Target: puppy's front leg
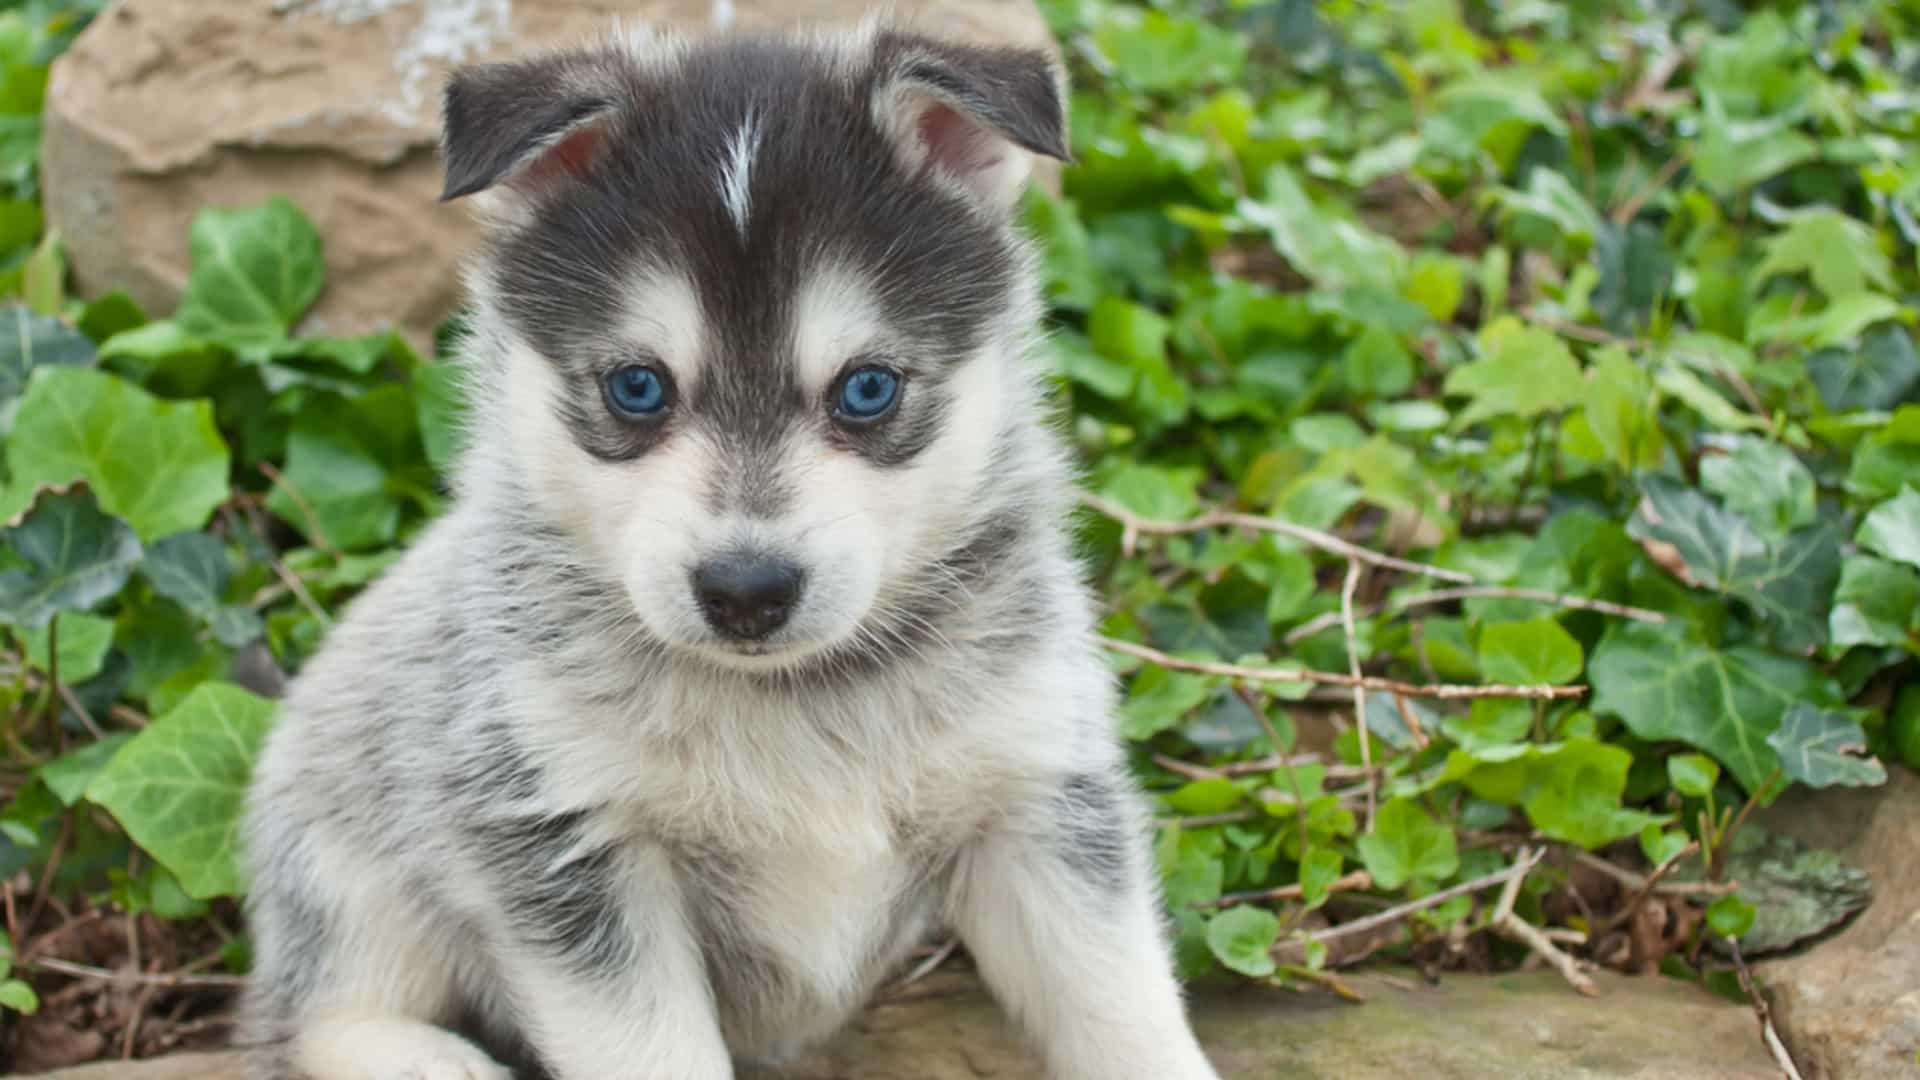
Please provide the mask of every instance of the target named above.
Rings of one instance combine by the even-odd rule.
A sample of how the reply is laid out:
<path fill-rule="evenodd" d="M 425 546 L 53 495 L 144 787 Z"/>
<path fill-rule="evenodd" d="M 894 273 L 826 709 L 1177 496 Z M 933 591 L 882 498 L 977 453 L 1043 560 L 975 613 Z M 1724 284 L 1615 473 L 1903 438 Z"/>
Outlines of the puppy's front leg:
<path fill-rule="evenodd" d="M 1094 771 L 1067 777 L 1004 816 L 965 858 L 958 881 L 956 925 L 992 991 L 1039 1047 L 1055 1080 L 1219 1080 L 1191 1031 L 1162 930 L 1157 893 L 1134 795 L 1118 773 Z"/>
<path fill-rule="evenodd" d="M 691 928 L 669 859 L 656 848 L 637 852 L 590 851 L 552 865 L 537 879 L 517 883 L 507 910 L 509 942 L 504 966 L 531 1045 L 555 1080 L 731 1080 L 734 1071 L 719 1026 L 700 948 Z"/>

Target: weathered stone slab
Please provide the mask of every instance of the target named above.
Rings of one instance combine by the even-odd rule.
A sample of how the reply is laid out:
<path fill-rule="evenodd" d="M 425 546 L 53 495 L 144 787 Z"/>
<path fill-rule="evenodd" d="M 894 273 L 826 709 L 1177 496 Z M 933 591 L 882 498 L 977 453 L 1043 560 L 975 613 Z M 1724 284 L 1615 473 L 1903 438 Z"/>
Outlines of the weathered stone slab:
<path fill-rule="evenodd" d="M 1758 819 L 1763 825 L 1817 847 L 1836 851 L 1850 864 L 1867 870 L 1873 877 L 1873 901 L 1841 934 L 1801 955 L 1762 965 L 1761 976 L 1771 996 L 1783 1038 L 1809 1080 L 1909 1080 L 1920 1075 L 1920 894 L 1920 777 L 1902 767 L 1890 767 L 1888 784 L 1878 789 L 1792 790 Z"/>
<path fill-rule="evenodd" d="M 397 326 L 421 344 L 458 301 L 457 261 L 475 239 L 465 208 L 439 205 L 437 96 L 445 71 L 459 63 L 585 39 L 622 21 L 661 21 L 694 33 L 712 28 L 715 14 L 737 26 L 850 22 L 873 6 L 862 0 L 165 0 L 122 0 L 96 19 L 51 74 L 43 152 L 46 212 L 69 246 L 76 280 L 88 296 L 119 287 L 156 312 L 170 311 L 186 278 L 188 225 L 201 207 L 249 203 L 286 193 L 314 219 L 325 242 L 330 285 L 304 328 L 312 332 L 352 333 Z M 1033 0 L 894 0 L 896 12 L 929 31 L 981 43 L 1053 46 Z"/>
<path fill-rule="evenodd" d="M 1366 1005 L 1349 1005 L 1327 996 L 1241 991 L 1202 995 L 1195 1011 L 1201 1039 L 1227 1080 L 1469 1080 L 1777 1080 L 1779 1073 L 1760 1046 L 1751 1012 L 1673 980 L 1597 974 L 1604 996 L 1593 1000 L 1572 993 L 1555 973 L 1537 972 L 1507 976 L 1446 978 L 1437 988 L 1385 976 L 1359 976 L 1353 981 L 1370 999 Z M 969 975 L 943 974 L 925 980 L 868 1012 L 825 1052 L 782 1073 L 747 1073 L 741 1080 L 1041 1080 L 1044 1074 L 1011 1032 L 1000 1011 Z M 143 1064 L 96 1066 L 52 1075 L 62 1080 L 243 1080 L 234 1060 L 214 1055 Z"/>

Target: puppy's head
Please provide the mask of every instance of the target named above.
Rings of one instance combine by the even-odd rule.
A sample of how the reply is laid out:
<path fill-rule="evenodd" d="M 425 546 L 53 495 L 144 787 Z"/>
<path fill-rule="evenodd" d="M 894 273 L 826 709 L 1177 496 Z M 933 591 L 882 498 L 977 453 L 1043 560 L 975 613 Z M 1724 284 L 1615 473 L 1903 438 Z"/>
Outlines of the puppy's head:
<path fill-rule="evenodd" d="M 517 475 L 540 513 L 570 531 L 610 580 L 618 580 L 651 637 L 734 668 L 774 671 L 899 635 L 933 595 L 957 588 L 952 553 L 986 529 L 1001 471 L 1019 468 L 1007 448 L 1033 420 L 1034 386 L 1020 359 L 1037 314 L 1026 250 L 1012 219 L 1034 155 L 1065 157 L 1062 83 L 1050 58 L 1038 52 L 963 47 L 871 25 L 832 36 L 681 41 L 644 37 L 456 73 L 445 94 L 446 198 L 472 198 L 488 235 L 471 280 L 492 347 L 477 380 L 476 444 Z"/>

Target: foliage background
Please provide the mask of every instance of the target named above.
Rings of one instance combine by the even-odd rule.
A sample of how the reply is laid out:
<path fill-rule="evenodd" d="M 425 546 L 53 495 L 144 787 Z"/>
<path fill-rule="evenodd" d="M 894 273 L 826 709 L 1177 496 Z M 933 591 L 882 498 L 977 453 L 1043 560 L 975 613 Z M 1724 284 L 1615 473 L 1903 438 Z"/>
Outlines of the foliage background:
<path fill-rule="evenodd" d="M 1718 967 L 1707 937 L 1778 947 L 1811 932 L 1770 919 L 1787 901 L 1712 884 L 1668 899 L 1671 926 L 1652 953 L 1609 946 L 1635 899 L 1583 900 L 1581 867 L 1671 865 L 1672 880 L 1730 879 L 1729 861 L 1763 845 L 1743 813 L 1788 786 L 1880 783 L 1885 759 L 1920 765 L 1920 368 L 1912 331 L 1920 289 L 1920 5 L 1892 0 L 1542 3 L 1049 0 L 1042 5 L 1074 64 L 1073 151 L 1061 198 L 1034 193 L 1027 219 L 1044 244 L 1055 331 L 1046 354 L 1087 470 L 1086 546 L 1107 600 L 1116 660 L 1129 692 L 1118 722 L 1159 805 L 1158 850 L 1187 974 L 1338 984 L 1327 972 L 1382 947 L 1430 966 L 1504 966 L 1522 951 L 1484 938 L 1501 913 L 1474 892 L 1428 907 L 1362 948 L 1339 925 L 1513 867 L 1529 844 L 1552 850 L 1508 900 L 1523 919 L 1584 934 L 1583 957 L 1690 978 Z M 193 274 L 178 310 L 156 320 L 122 296 L 68 296 L 59 238 L 42 227 L 35 162 L 46 66 L 100 4 L 86 0 L 0 2 L 0 520 L 0 859 L 13 978 L 0 983 L 0 1005 L 26 1015 L 90 956 L 57 938 L 76 918 L 123 918 L 189 947 L 182 970 L 245 971 L 232 826 L 252 753 L 272 722 L 271 687 L 313 651 L 334 615 L 438 511 L 457 403 L 445 374 L 397 337 L 303 338 L 293 328 L 325 286 L 320 238 L 290 201 L 207 209 L 193 226 Z M 1272 675 L 1304 668 L 1426 687 L 1395 694 Z M 1431 697 L 1433 686 L 1563 687 L 1560 697 Z M 1262 519 L 1277 519 L 1419 564 L 1396 569 Z M 1268 673 L 1248 679 L 1179 668 L 1230 661 Z"/>

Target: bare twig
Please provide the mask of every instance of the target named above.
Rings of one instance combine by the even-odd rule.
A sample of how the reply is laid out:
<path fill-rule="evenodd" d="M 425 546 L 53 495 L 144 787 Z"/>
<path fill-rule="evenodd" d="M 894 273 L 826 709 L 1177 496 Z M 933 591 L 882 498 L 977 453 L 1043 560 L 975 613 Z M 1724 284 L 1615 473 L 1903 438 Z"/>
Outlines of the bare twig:
<path fill-rule="evenodd" d="M 26 966 L 39 970 L 73 977 L 118 984 L 162 987 L 237 988 L 244 985 L 245 980 L 242 976 L 212 974 L 117 972 L 102 968 L 51 958 L 28 961 Z"/>
<path fill-rule="evenodd" d="M 1367 771 L 1360 767 L 1336 763 L 1330 764 L 1323 762 L 1317 754 L 1302 754 L 1289 757 L 1277 753 L 1262 758 L 1241 762 L 1224 763 L 1212 769 L 1219 775 L 1230 777 L 1290 768 L 1302 765 L 1319 765 L 1323 768 L 1325 778 L 1329 780 L 1354 779 L 1364 777 Z"/>
<path fill-rule="evenodd" d="M 1243 904 L 1273 902 L 1303 898 L 1303 887 L 1296 883 L 1271 889 L 1228 894 L 1213 900 L 1195 902 L 1191 906 L 1198 909 L 1224 908 Z M 1363 890 L 1373 887 L 1373 879 L 1367 870 L 1357 870 L 1336 879 L 1329 885 L 1328 892 Z"/>
<path fill-rule="evenodd" d="M 1652 891 L 1661 895 L 1717 897 L 1737 891 L 1737 883 L 1656 881 L 1652 885 Z M 1639 889 L 1648 885 L 1647 877 L 1622 868 L 1588 852 L 1577 849 L 1573 851 L 1573 858 L 1583 865 L 1612 877 L 1629 889 Z"/>
<path fill-rule="evenodd" d="M 1221 510 L 1216 510 L 1186 521 L 1162 521 L 1143 518 L 1111 500 L 1083 490 L 1077 494 L 1083 504 L 1123 525 L 1123 548 L 1130 552 L 1139 534 L 1180 535 L 1226 527 L 1236 527 L 1284 535 L 1347 559 L 1464 584 L 1475 584 L 1471 575 L 1378 553 L 1352 543 L 1334 534 L 1274 518 Z"/>
<path fill-rule="evenodd" d="M 276 557 L 268 561 L 275 574 L 286 587 L 319 622 L 324 627 L 332 626 L 332 619 L 316 601 L 304 584 L 294 572 Z"/>
<path fill-rule="evenodd" d="M 1802 1076 L 1780 1037 L 1771 1017 L 1770 1009 L 1763 995 L 1757 989 L 1736 938 L 1729 936 L 1725 939 L 1735 963 L 1740 985 L 1752 1003 L 1763 1042 L 1788 1080 L 1802 1080 Z"/>
<path fill-rule="evenodd" d="M 1586 996 L 1599 996 L 1598 987 L 1578 966 L 1573 958 L 1561 950 L 1540 930 L 1515 915 L 1512 911 L 1524 876 L 1515 876 L 1507 881 L 1488 926 L 1497 934 L 1526 946 L 1550 965 L 1556 968 L 1575 990 Z M 1544 855 L 1544 849 L 1521 849 L 1520 859 L 1529 865 Z"/>
<path fill-rule="evenodd" d="M 1619 617 L 1652 623 L 1666 623 L 1669 617 L 1661 613 L 1642 608 L 1528 588 L 1497 586 L 1466 586 L 1404 595 L 1379 607 L 1359 609 L 1359 615 L 1370 616 L 1383 610 L 1398 613 L 1418 607 L 1436 605 L 1470 599 L 1512 599 L 1550 604 L 1565 608 L 1594 611 Z M 1282 640 L 1290 645 L 1341 623 L 1342 613 L 1335 611 L 1323 614 L 1289 631 Z"/>
<path fill-rule="evenodd" d="M 1151 760 L 1160 767 L 1190 780 L 1221 779 L 1225 775 L 1216 769 L 1181 761 L 1164 754 L 1155 753 Z"/>
<path fill-rule="evenodd" d="M 1104 637 L 1099 640 L 1105 648 L 1142 659 L 1168 669 L 1269 683 L 1316 683 L 1337 686 L 1353 686 L 1357 680 L 1352 675 L 1301 669 L 1258 668 L 1216 662 L 1184 660 L 1145 645 Z M 1529 698 L 1552 699 L 1581 697 L 1587 692 L 1585 686 L 1516 686 L 1499 684 L 1483 686 L 1445 684 L 1419 685 L 1372 676 L 1361 676 L 1357 681 L 1367 689 L 1410 696 L 1454 700 L 1484 698 Z"/>
<path fill-rule="evenodd" d="M 1349 559 L 1341 595 L 1341 611 L 1351 680 L 1353 707 L 1359 734 L 1362 766 L 1368 770 L 1369 778 L 1367 786 L 1363 833 L 1372 833 L 1377 800 L 1372 777 L 1371 739 L 1366 712 L 1365 692 L 1354 617 L 1354 597 L 1362 572 L 1362 564 L 1357 560 Z"/>
<path fill-rule="evenodd" d="M 1603 935 L 1629 923 L 1646 901 L 1658 887 L 1662 879 L 1683 859 L 1698 852 L 1701 848 L 1696 840 L 1691 842 L 1665 859 L 1651 871 L 1622 907 L 1595 934 Z"/>
<path fill-rule="evenodd" d="M 1374 914 L 1309 934 L 1307 940 L 1326 941 L 1358 934 L 1392 924 L 1419 912 L 1435 907 L 1452 899 L 1524 878 L 1539 860 L 1539 852 L 1531 852 L 1503 870 L 1452 886 L 1416 900 L 1401 904 Z M 1288 943 L 1283 942 L 1275 946 L 1278 950 Z"/>

